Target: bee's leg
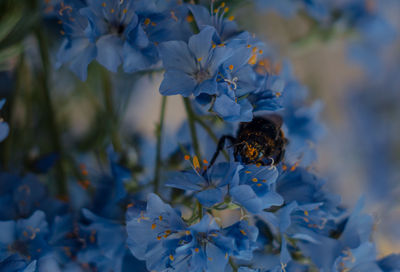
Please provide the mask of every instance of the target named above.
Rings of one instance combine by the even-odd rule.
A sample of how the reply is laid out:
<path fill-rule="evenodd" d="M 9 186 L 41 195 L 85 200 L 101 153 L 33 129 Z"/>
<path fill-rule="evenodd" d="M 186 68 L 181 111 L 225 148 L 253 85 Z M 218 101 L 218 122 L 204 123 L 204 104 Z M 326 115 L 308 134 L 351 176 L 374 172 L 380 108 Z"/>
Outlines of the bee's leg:
<path fill-rule="evenodd" d="M 208 167 L 210 168 L 215 162 L 220 152 L 224 149 L 225 145 L 225 141 L 228 140 L 229 140 L 233 145 L 236 140 L 235 138 L 229 135 L 223 135 L 219 140 L 216 151 L 215 152 L 210 162 Z"/>

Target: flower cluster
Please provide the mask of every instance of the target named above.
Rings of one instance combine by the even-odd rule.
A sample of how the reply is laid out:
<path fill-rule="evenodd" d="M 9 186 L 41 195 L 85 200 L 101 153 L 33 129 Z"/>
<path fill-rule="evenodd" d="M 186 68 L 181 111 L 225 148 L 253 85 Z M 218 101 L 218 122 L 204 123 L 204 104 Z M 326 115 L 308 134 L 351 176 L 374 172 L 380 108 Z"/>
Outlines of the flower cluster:
<path fill-rule="evenodd" d="M 57 16 L 63 40 L 57 53 L 55 67 L 66 65 L 83 81 L 87 80 L 89 64 L 95 61 L 112 73 L 122 72 L 139 76 L 159 69 L 164 72 L 159 91 L 163 98 L 160 121 L 156 128 L 157 145 L 149 147 L 141 135 L 129 135 L 134 144 L 119 135 L 117 112 L 114 107 L 111 79 L 103 68 L 106 121 L 100 113 L 99 123 L 105 123 L 106 131 L 85 140 L 102 143 L 91 150 L 80 149 L 81 143 L 73 140 L 65 144 L 58 128 L 48 90 L 51 81 L 40 72 L 41 84 L 47 107 L 45 117 L 28 120 L 39 123 L 47 116 L 55 151 L 47 153 L 33 148 L 19 166 L 9 171 L 6 164 L 0 168 L 0 271 L 69 271 L 73 272 L 170 271 L 220 272 L 225 271 L 400 271 L 400 255 L 392 255 L 379 259 L 372 238 L 373 218 L 363 213 L 364 199 L 360 199 L 352 212 L 343 207 L 339 197 L 325 188 L 325 182 L 311 170 L 316 157 L 314 147 L 324 129 L 317 119 L 321 103 L 307 104 L 307 90 L 295 77 L 288 62 L 281 64 L 275 60 L 275 52 L 252 34 L 239 28 L 226 2 L 211 1 L 209 6 L 176 0 L 67 0 L 62 1 L 45 1 L 46 16 Z M 179 133 L 170 138 L 166 149 L 162 131 L 167 96 L 182 96 L 188 118 Z M 304 6 L 318 21 L 328 16 L 325 1 L 280 1 L 276 6 L 289 14 Z M 42 33 L 38 30 L 37 36 L 44 73 L 51 58 L 46 55 Z M 0 119 L 0 143 L 8 134 L 9 126 Z M 8 163 L 9 154 L 4 152 L 4 162 Z M 110 142 L 100 142 L 103 134 Z M 350 17 L 357 19 L 361 16 L 350 13 Z M 6 101 L 0 99 L 0 111 Z"/>

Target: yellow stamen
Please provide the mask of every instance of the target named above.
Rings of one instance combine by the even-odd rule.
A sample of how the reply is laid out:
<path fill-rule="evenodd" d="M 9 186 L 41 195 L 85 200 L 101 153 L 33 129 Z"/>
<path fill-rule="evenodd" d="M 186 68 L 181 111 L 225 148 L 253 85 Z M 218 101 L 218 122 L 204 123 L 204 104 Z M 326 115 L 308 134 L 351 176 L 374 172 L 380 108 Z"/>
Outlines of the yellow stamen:
<path fill-rule="evenodd" d="M 249 44 L 248 43 L 247 48 L 251 48 L 251 45 Z"/>
<path fill-rule="evenodd" d="M 212 47 L 213 49 L 216 48 L 216 44 L 212 44 Z"/>
<path fill-rule="evenodd" d="M 186 18 L 186 21 L 190 23 L 193 22 L 194 19 L 192 15 L 188 15 Z"/>
<path fill-rule="evenodd" d="M 185 233 L 186 235 L 190 235 L 192 233 L 188 230 L 186 230 Z"/>
<path fill-rule="evenodd" d="M 144 20 L 144 24 L 147 26 L 149 23 L 150 25 L 150 21 L 151 22 L 149 18 L 147 18 Z"/>
<path fill-rule="evenodd" d="M 257 182 L 259 180 L 257 178 L 253 178 L 252 180 L 253 182 Z"/>
<path fill-rule="evenodd" d="M 306 209 L 304 212 L 305 216 L 309 216 L 309 213 Z"/>
<path fill-rule="evenodd" d="M 226 13 L 229 11 L 229 7 L 226 7 L 224 10 L 225 14 Z"/>
<path fill-rule="evenodd" d="M 196 169 L 200 169 L 200 164 L 197 156 L 194 156 L 193 159 L 193 164 Z"/>
<path fill-rule="evenodd" d="M 102 4 L 103 7 L 106 7 L 106 3 L 104 1 Z"/>
<path fill-rule="evenodd" d="M 153 26 L 154 26 L 158 25 L 154 22 L 151 22 L 152 27 Z"/>
<path fill-rule="evenodd" d="M 226 3 L 224 2 L 221 3 L 221 8 L 225 7 Z"/>
<path fill-rule="evenodd" d="M 189 160 L 190 160 L 190 156 L 189 155 L 185 155 L 184 158 L 186 161 Z"/>
<path fill-rule="evenodd" d="M 194 250 L 197 254 L 199 252 L 199 248 L 195 248 Z"/>
<path fill-rule="evenodd" d="M 156 224 L 154 222 L 151 226 L 152 229 L 155 229 L 156 228 Z"/>
<path fill-rule="evenodd" d="M 259 54 L 263 54 L 263 50 L 259 50 Z"/>
<path fill-rule="evenodd" d="M 116 11 L 113 9 L 111 9 L 110 12 L 113 13 Z"/>
<path fill-rule="evenodd" d="M 251 172 L 252 171 L 247 171 L 249 170 L 245 171 L 246 174 L 250 174 Z"/>
<path fill-rule="evenodd" d="M 233 15 L 228 18 L 229 21 L 233 21 L 235 18 Z"/>
<path fill-rule="evenodd" d="M 126 14 L 128 10 L 125 8 L 124 10 L 123 8 L 123 13 Z"/>
<path fill-rule="evenodd" d="M 160 214 L 159 219 L 161 222 L 163 218 Z"/>
<path fill-rule="evenodd" d="M 174 261 L 174 257 L 171 253 L 171 255 L 169 255 L 169 259 L 172 261 Z"/>
<path fill-rule="evenodd" d="M 230 66 L 229 64 L 229 69 L 232 70 L 233 70 L 234 66 L 231 64 Z"/>
<path fill-rule="evenodd" d="M 201 57 L 200 57 L 196 59 L 198 60 L 196 61 L 201 62 L 203 58 Z"/>
<path fill-rule="evenodd" d="M 258 183 L 257 186 L 260 187 L 263 185 L 260 183 Z"/>
<path fill-rule="evenodd" d="M 264 179 L 261 181 L 264 183 L 268 182 Z"/>
<path fill-rule="evenodd" d="M 242 228 L 240 231 L 242 235 L 247 236 L 247 234 Z"/>

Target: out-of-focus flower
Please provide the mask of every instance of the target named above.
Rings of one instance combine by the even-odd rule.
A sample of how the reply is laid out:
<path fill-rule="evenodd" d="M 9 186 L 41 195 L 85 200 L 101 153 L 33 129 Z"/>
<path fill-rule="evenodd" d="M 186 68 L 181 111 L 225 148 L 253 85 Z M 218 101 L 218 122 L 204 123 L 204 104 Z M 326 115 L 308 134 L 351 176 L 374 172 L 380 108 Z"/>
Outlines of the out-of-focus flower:
<path fill-rule="evenodd" d="M 15 254 L 27 261 L 31 261 L 39 259 L 47 253 L 49 248 L 47 243 L 48 233 L 49 232 L 45 214 L 41 211 L 36 211 L 32 216 L 26 219 L 22 219 L 15 221 L 0 221 L 0 227 L 2 235 L 0 237 L 0 260 L 4 260 L 9 257 Z"/>

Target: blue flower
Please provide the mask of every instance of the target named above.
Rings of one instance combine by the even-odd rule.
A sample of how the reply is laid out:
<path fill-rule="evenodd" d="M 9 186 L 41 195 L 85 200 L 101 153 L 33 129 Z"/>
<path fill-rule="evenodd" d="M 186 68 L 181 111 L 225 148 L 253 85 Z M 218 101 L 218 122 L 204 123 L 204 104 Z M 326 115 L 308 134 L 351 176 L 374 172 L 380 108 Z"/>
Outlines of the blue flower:
<path fill-rule="evenodd" d="M 217 90 L 217 77 L 219 69 L 224 61 L 231 56 L 231 51 L 225 46 L 218 46 L 213 43 L 213 37 L 215 34 L 215 29 L 212 27 L 204 27 L 199 34 L 191 36 L 188 43 L 181 41 L 170 41 L 162 43 L 159 47 L 160 54 L 165 70 L 164 79 L 160 87 L 160 93 L 164 95 L 171 95 L 180 94 L 186 97 L 192 95 L 197 96 L 201 94 L 216 94 Z"/>
<path fill-rule="evenodd" d="M 59 13 L 64 29 L 63 33 L 66 37 L 58 53 L 58 67 L 65 63 L 70 63 L 70 68 L 78 75 L 81 80 L 85 80 L 87 76 L 87 65 L 95 59 L 102 65 L 112 72 L 116 72 L 121 64 L 125 72 L 133 72 L 151 68 L 158 60 L 158 55 L 155 43 L 178 38 L 184 38 L 189 34 L 171 35 L 164 27 L 176 27 L 182 24 L 184 11 L 179 11 L 183 8 L 177 8 L 176 15 L 165 16 L 174 10 L 175 5 L 170 4 L 166 10 L 160 10 L 158 6 L 154 4 L 150 5 L 148 1 L 121 1 L 117 0 L 107 1 L 101 1 L 89 0 L 86 7 L 77 1 L 66 4 L 62 4 Z M 186 32 L 184 30 L 175 33 Z M 180 15 L 181 19 L 176 16 Z"/>
<path fill-rule="evenodd" d="M 230 194 L 234 202 L 242 206 L 251 213 L 256 214 L 260 213 L 265 209 L 275 206 L 281 206 L 283 203 L 283 199 L 279 194 L 275 192 L 275 184 L 278 177 L 278 172 L 275 167 L 252 165 L 246 165 L 239 171 L 239 182 L 231 184 Z"/>
<path fill-rule="evenodd" d="M 217 43 L 223 43 L 236 36 L 240 33 L 237 24 L 233 21 L 235 16 L 232 16 L 225 18 L 226 13 L 229 11 L 229 7 L 225 6 L 225 2 L 216 8 L 214 8 L 214 2 L 211 2 L 210 12 L 204 6 L 198 5 L 190 5 L 189 8 L 193 15 L 196 23 L 200 30 L 204 29 L 208 26 L 212 26 L 216 29 L 217 39 Z"/>
<path fill-rule="evenodd" d="M 185 231 L 187 227 L 180 216 L 170 205 L 163 203 L 161 199 L 155 194 L 149 194 L 147 201 L 147 206 L 145 211 L 134 206 L 127 211 L 126 230 L 128 235 L 127 244 L 132 253 L 137 259 L 146 261 L 146 265 L 149 270 L 162 270 L 171 266 L 171 263 L 174 259 L 175 251 L 180 243 L 186 243 L 191 239 L 189 234 Z"/>
<path fill-rule="evenodd" d="M 216 164 L 206 171 L 200 171 L 200 169 L 194 169 L 190 171 L 179 172 L 173 173 L 171 178 L 166 182 L 166 186 L 195 192 L 194 196 L 198 199 L 200 203 L 207 207 L 210 207 L 216 204 L 223 202 L 225 197 L 227 194 L 229 184 L 238 183 L 238 170 L 240 169 L 236 163 L 219 163 Z"/>
<path fill-rule="evenodd" d="M 3 121 L 3 120 L 0 116 L 0 142 L 2 142 L 8 135 L 9 131 L 9 127 L 7 123 Z M 0 102 L 0 112 L 3 107 L 6 101 L 4 100 L 6 99 L 1 99 Z"/>
<path fill-rule="evenodd" d="M 78 240 L 84 243 L 77 254 L 77 258 L 80 263 L 88 263 L 95 267 L 100 271 L 107 271 L 113 269 L 117 272 L 121 270 L 123 258 L 125 253 L 125 246 L 126 234 L 123 225 L 98 216 L 86 209 L 83 209 L 82 212 L 84 217 L 90 224 L 80 224 Z"/>
<path fill-rule="evenodd" d="M 254 226 L 250 226 L 247 221 L 242 220 L 224 229 L 225 236 L 231 237 L 235 239 L 235 245 L 233 255 L 237 258 L 242 260 L 246 260 L 250 261 L 253 257 L 252 252 L 258 248 L 257 242 L 258 234 L 259 233 L 258 228 Z"/>
<path fill-rule="evenodd" d="M 47 242 L 48 234 L 48 226 L 45 215 L 42 211 L 36 211 L 32 216 L 26 219 L 22 219 L 15 221 L 0 221 L 0 260 L 3 260 L 15 254 L 28 261 L 36 260 L 45 255 L 49 249 Z"/>
<path fill-rule="evenodd" d="M 178 213 L 168 205 L 163 203 L 159 197 L 153 194 L 149 194 L 146 211 L 140 210 L 134 207 L 128 210 L 127 219 L 128 245 L 134 256 L 141 260 L 146 260 L 146 265 L 149 270 L 167 271 L 170 269 L 174 269 L 178 271 L 208 271 L 215 272 L 224 270 L 230 255 L 234 254 L 235 244 L 235 239 L 224 234 L 224 230 L 221 230 L 212 217 L 207 214 L 196 224 L 188 227 L 183 221 Z M 237 243 L 241 248 L 235 252 L 240 252 L 245 249 L 246 242 L 240 242 L 238 237 L 236 237 Z M 254 234 L 254 229 L 247 229 L 251 238 Z"/>

